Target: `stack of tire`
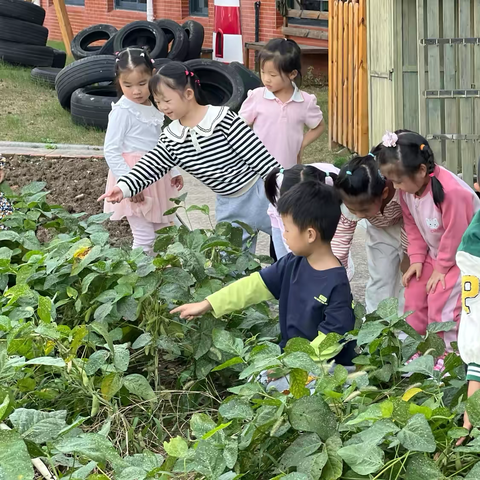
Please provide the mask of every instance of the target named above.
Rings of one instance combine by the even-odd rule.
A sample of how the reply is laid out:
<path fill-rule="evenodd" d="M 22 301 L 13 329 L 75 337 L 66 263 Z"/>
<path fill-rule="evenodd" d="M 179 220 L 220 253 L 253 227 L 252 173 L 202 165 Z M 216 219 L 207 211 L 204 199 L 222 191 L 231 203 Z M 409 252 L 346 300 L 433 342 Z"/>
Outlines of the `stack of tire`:
<path fill-rule="evenodd" d="M 48 29 L 43 26 L 46 11 L 41 7 L 23 0 L 0 0 L 0 60 L 16 65 L 40 67 L 37 75 L 33 74 L 37 78 L 51 82 L 52 77 L 65 66 L 66 58 L 66 53 L 46 46 L 48 35 Z"/>
<path fill-rule="evenodd" d="M 57 76 L 55 84 L 59 101 L 63 108 L 70 110 L 73 122 L 80 125 L 106 129 L 112 102 L 118 100 L 118 92 L 113 84 L 115 73 L 115 53 L 127 47 L 143 47 L 154 60 L 154 66 L 158 70 L 171 61 L 182 61 L 199 76 L 206 104 L 226 105 L 235 111 L 239 109 L 248 91 L 261 85 L 260 78 L 240 64 L 226 64 L 206 59 L 200 59 L 204 36 L 204 29 L 200 23 L 190 20 L 182 25 L 168 19 L 161 19 L 153 22 L 145 21 L 136 21 L 128 24 L 119 30 L 112 26 L 104 24 L 94 25 L 83 30 L 74 37 L 71 46 L 72 54 L 76 61 L 64 68 Z M 103 45 L 98 45 L 99 41 L 104 41 Z"/>

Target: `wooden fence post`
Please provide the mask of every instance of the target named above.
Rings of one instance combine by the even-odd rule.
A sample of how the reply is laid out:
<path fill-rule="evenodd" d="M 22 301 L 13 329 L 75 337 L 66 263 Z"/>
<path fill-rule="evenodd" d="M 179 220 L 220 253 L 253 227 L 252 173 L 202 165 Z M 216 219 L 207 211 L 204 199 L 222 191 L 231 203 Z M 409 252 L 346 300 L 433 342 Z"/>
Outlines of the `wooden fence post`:
<path fill-rule="evenodd" d="M 63 41 L 65 45 L 65 49 L 68 55 L 71 55 L 71 43 L 73 39 L 73 33 L 69 19 L 64 0 L 53 0 L 54 5 L 58 21 L 62 36 Z"/>

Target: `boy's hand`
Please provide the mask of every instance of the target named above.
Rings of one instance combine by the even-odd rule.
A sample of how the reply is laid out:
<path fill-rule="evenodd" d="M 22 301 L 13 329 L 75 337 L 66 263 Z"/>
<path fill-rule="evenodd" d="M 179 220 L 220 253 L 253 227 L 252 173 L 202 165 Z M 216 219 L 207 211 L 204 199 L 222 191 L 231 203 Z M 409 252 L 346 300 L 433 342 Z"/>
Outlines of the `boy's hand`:
<path fill-rule="evenodd" d="M 182 175 L 178 175 L 178 176 L 172 178 L 171 181 L 171 186 L 175 188 L 179 191 L 182 190 L 182 189 L 184 185 L 184 180 Z"/>
<path fill-rule="evenodd" d="M 430 278 L 427 283 L 426 290 L 427 290 L 427 294 L 434 293 L 435 293 L 436 288 L 438 283 L 441 283 L 444 290 L 445 290 L 446 286 L 445 281 L 445 274 L 443 274 L 434 269 Z"/>
<path fill-rule="evenodd" d="M 178 313 L 180 314 L 180 318 L 183 319 L 191 320 L 204 314 L 210 311 L 212 308 L 210 304 L 207 300 L 197 303 L 187 304 L 177 307 L 170 312 L 171 314 Z"/>
<path fill-rule="evenodd" d="M 104 194 L 100 197 L 99 197 L 97 201 L 100 201 L 105 200 L 110 203 L 114 203 L 113 204 L 121 202 L 123 199 L 123 193 L 120 187 L 116 186 L 115 187 Z"/>
<path fill-rule="evenodd" d="M 142 203 L 144 200 L 144 196 L 142 192 L 138 193 L 140 194 L 134 195 L 134 196 L 130 198 L 130 201 L 134 203 Z"/>
<path fill-rule="evenodd" d="M 5 171 L 2 169 L 0 169 L 0 183 L 2 183 L 4 181 L 5 177 Z"/>
<path fill-rule="evenodd" d="M 415 276 L 417 280 L 419 280 L 421 276 L 423 268 L 423 264 L 421 263 L 414 263 L 412 264 L 411 264 L 406 273 L 403 275 L 402 282 L 405 287 L 407 287 L 411 278 Z"/>

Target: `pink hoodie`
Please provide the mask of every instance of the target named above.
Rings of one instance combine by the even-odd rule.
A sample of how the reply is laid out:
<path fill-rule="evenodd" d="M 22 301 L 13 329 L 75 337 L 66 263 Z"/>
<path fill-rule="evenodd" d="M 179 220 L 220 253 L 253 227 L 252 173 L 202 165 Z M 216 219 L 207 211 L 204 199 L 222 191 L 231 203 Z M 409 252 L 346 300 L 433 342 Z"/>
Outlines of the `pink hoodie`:
<path fill-rule="evenodd" d="M 445 193 L 445 197 L 439 208 L 435 206 L 430 182 L 420 197 L 402 191 L 400 197 L 404 221 L 404 226 L 408 239 L 408 253 L 411 263 L 424 263 L 427 253 L 435 260 L 435 269 L 444 275 L 456 264 L 455 256 L 463 235 L 474 215 L 480 208 L 480 201 L 473 190 L 459 177 L 442 167 L 436 165 L 434 173 L 436 177 L 441 183 Z"/>

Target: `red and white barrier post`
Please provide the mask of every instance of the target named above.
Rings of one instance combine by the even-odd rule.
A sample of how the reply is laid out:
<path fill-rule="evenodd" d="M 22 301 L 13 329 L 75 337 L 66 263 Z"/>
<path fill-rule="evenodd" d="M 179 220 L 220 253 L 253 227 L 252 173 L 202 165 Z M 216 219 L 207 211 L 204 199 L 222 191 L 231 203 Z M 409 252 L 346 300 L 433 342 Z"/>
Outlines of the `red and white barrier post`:
<path fill-rule="evenodd" d="M 243 63 L 243 44 L 241 30 L 240 5 L 240 0 L 214 0 L 214 21 L 213 44 L 213 58 L 221 62 L 228 63 L 235 61 Z"/>

